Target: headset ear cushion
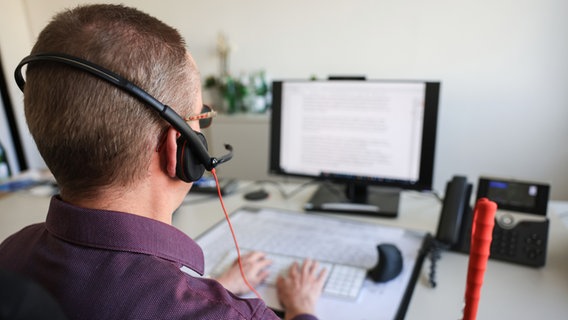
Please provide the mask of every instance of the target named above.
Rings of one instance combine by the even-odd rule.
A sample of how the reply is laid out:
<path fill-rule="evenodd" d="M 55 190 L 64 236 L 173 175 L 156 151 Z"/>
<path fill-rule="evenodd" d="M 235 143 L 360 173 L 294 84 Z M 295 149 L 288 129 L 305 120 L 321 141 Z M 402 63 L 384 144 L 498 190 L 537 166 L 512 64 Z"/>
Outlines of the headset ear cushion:
<path fill-rule="evenodd" d="M 188 140 L 181 136 L 177 140 L 177 157 L 176 174 L 178 178 L 186 182 L 193 182 L 199 180 L 204 173 L 205 169 L 204 165 L 196 155 L 196 147 L 192 147 L 188 141 Z M 207 150 L 207 143 L 204 135 L 200 132 L 195 131 L 206 150 Z"/>

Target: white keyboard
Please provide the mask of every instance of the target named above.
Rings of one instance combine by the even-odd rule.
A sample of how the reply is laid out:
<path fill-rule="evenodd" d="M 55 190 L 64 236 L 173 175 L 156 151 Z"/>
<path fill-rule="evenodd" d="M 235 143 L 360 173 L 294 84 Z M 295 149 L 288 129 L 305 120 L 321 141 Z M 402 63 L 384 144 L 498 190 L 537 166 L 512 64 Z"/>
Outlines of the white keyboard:
<path fill-rule="evenodd" d="M 348 299 L 356 299 L 363 285 L 367 272 L 365 269 L 341 264 L 324 262 L 319 261 L 319 267 L 327 269 L 327 277 L 324 284 L 323 293 L 325 295 Z M 272 264 L 269 268 L 270 274 L 264 283 L 274 286 L 279 275 L 285 275 L 292 264 L 295 260 L 301 266 L 304 259 L 302 258 L 270 253 L 266 253 L 266 257 L 270 260 L 272 260 Z M 235 250 L 231 250 L 217 265 L 213 270 L 212 274 L 216 276 L 227 270 L 232 263 L 236 259 L 237 255 Z M 250 250 L 245 249 L 241 249 L 241 254 L 243 255 Z"/>

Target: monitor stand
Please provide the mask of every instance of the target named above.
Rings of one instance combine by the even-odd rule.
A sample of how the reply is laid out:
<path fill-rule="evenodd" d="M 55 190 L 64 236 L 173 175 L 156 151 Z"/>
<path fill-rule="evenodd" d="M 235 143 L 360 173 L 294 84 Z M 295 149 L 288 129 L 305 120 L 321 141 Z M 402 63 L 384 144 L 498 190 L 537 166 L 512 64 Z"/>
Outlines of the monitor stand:
<path fill-rule="evenodd" d="M 369 186 L 364 184 L 348 183 L 342 191 L 341 186 L 329 182 L 324 182 L 318 188 L 309 201 L 305 204 L 304 209 L 308 211 L 319 211 L 368 215 L 380 217 L 388 217 L 393 218 L 397 217 L 398 213 L 400 193 L 401 189 L 375 186 Z"/>

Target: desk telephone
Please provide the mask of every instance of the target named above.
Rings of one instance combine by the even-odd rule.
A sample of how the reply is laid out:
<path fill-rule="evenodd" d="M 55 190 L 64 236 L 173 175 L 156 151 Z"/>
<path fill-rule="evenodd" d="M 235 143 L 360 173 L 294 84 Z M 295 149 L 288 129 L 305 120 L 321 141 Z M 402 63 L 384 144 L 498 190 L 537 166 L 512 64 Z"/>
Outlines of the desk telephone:
<path fill-rule="evenodd" d="M 545 184 L 497 178 L 480 177 L 479 180 L 476 199 L 487 198 L 497 203 L 498 209 L 495 216 L 495 224 L 491 249 L 490 258 L 535 267 L 545 266 L 549 225 L 549 221 L 546 216 L 549 193 L 549 185 Z M 469 203 L 472 190 L 472 186 L 464 176 L 454 176 L 452 180 L 447 183 L 446 190 L 436 236 L 436 240 L 447 246 L 451 250 L 465 253 L 469 253 L 473 213 Z"/>

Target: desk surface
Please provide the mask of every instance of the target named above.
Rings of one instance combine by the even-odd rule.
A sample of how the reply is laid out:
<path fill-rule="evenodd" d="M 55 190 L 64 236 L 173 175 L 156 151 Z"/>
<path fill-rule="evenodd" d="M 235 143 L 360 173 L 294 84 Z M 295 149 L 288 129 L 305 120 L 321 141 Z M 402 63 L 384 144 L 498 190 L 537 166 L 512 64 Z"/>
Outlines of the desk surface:
<path fill-rule="evenodd" d="M 550 227 L 547 260 L 545 268 L 532 268 L 498 261 L 490 260 L 487 267 L 478 314 L 478 319 L 558 319 L 568 315 L 568 229 L 554 210 L 559 207 L 566 208 L 566 203 L 554 203 L 549 208 Z M 434 290 L 426 284 L 430 263 L 426 261 L 414 292 L 407 314 L 407 319 L 458 319 L 461 315 L 468 259 L 463 253 L 444 252 L 437 266 L 437 286 Z M 403 192 L 401 200 L 399 216 L 394 219 L 341 215 L 357 220 L 401 227 L 434 233 L 437 226 L 440 209 L 440 202 L 431 195 L 412 192 Z M 44 220 L 50 198 L 30 195 L 26 193 L 17 193 L 0 198 L 0 241 L 26 225 Z M 224 218 L 218 198 L 214 196 L 191 194 L 174 215 L 173 223 L 177 228 L 194 238 Z M 246 205 L 270 207 L 300 211 L 314 190 L 314 186 L 308 187 L 288 199 L 284 199 L 276 187 L 267 183 L 264 187 L 270 192 L 269 198 L 258 202 L 250 202 L 243 199 L 242 192 L 259 187 L 242 181 L 237 193 L 224 197 L 226 208 L 231 211 Z M 298 185 L 284 185 L 288 191 L 293 190 Z"/>

